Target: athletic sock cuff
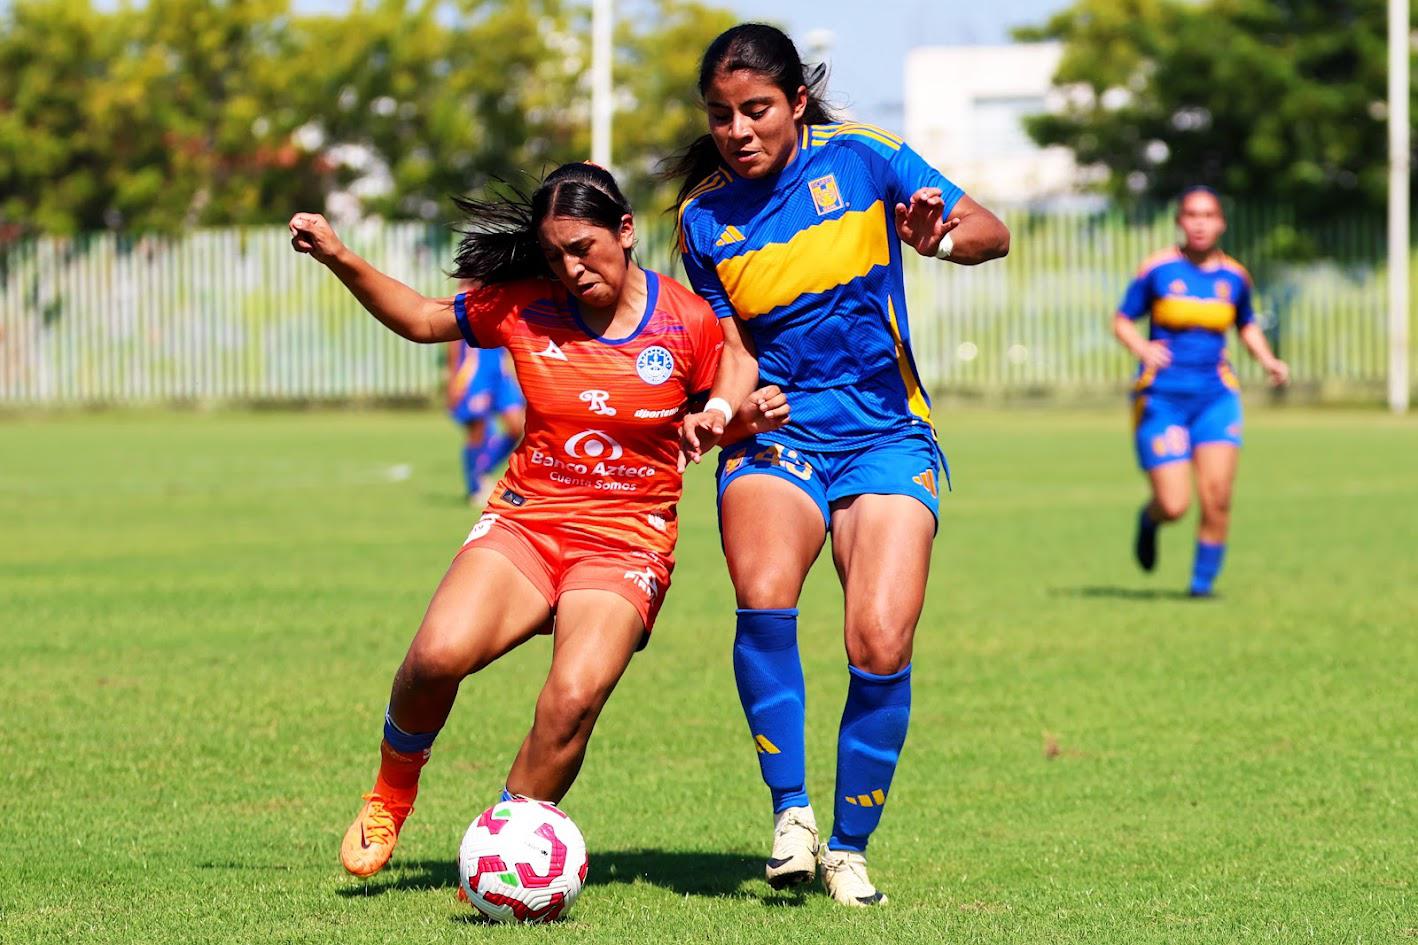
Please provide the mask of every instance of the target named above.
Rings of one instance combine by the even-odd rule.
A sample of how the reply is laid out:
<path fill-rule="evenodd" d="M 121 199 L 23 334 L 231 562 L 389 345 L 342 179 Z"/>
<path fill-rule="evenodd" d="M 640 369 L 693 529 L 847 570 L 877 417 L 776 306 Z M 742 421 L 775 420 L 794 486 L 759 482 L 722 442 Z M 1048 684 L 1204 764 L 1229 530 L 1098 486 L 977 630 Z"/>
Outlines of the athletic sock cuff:
<path fill-rule="evenodd" d="M 894 683 L 908 678 L 911 674 L 913 664 L 908 663 L 904 668 L 892 674 L 886 675 L 879 675 L 871 673 L 849 664 L 847 669 L 853 678 L 869 685 L 884 685 Z"/>
<path fill-rule="evenodd" d="M 383 738 L 395 750 L 401 753 L 410 754 L 426 751 L 430 749 L 438 734 L 437 730 L 425 733 L 408 733 L 399 728 L 394 722 L 386 709 Z"/>
<path fill-rule="evenodd" d="M 786 650 L 797 646 L 797 622 L 798 612 L 796 608 L 781 609 L 738 609 L 737 614 L 735 646 L 744 649 L 762 651 Z"/>

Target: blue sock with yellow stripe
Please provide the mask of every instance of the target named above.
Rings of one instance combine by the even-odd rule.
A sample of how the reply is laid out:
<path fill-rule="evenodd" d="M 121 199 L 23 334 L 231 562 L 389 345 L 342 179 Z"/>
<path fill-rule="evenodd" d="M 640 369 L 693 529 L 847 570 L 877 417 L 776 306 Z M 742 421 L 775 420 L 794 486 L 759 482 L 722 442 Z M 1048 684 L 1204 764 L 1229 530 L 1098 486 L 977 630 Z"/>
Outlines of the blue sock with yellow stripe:
<path fill-rule="evenodd" d="M 805 783 L 805 748 L 804 741 L 805 687 L 797 643 L 797 609 L 738 609 L 733 658 L 735 677 L 740 700 L 754 740 L 763 779 L 771 790 L 774 812 L 809 804 Z"/>
<path fill-rule="evenodd" d="M 839 733 L 833 832 L 829 840 L 829 849 L 864 852 L 869 838 L 879 823 L 907 732 L 911 702 L 910 665 L 896 673 L 883 676 L 873 674 L 849 665 L 851 677 Z"/>

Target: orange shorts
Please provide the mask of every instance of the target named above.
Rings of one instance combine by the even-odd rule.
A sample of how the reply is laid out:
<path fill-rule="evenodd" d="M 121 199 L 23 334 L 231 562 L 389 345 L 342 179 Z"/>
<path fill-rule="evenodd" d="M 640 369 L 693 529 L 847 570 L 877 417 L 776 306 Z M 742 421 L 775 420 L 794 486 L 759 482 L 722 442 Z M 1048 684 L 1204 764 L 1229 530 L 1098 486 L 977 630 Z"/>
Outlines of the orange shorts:
<path fill-rule="evenodd" d="M 528 521 L 504 512 L 484 512 L 469 534 L 458 554 L 475 547 L 493 549 L 509 559 L 537 588 L 554 612 L 561 595 L 569 591 L 589 589 L 610 591 L 630 601 L 642 619 L 647 639 L 665 597 L 674 565 L 674 558 L 652 551 L 610 546 L 602 539 L 574 531 L 563 523 L 539 518 Z"/>

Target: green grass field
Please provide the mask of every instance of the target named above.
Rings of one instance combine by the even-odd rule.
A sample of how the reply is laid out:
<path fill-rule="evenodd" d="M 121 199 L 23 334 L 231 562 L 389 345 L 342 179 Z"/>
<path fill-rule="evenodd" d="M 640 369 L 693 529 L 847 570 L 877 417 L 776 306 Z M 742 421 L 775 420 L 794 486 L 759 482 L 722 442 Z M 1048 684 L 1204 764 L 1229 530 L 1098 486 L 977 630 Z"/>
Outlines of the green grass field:
<path fill-rule="evenodd" d="M 1141 576 L 1128 557 L 1133 512 L 1142 495 L 1120 408 L 1110 412 L 947 412 L 942 429 L 954 471 L 917 644 L 913 725 L 890 805 L 872 848 L 873 875 L 893 900 L 885 910 L 846 912 L 820 894 L 776 895 L 760 878 L 770 814 L 731 679 L 732 600 L 714 528 L 708 469 L 691 475 L 675 584 L 651 647 L 637 658 L 601 720 L 582 777 L 565 802 L 592 847 L 591 881 L 568 922 L 549 928 L 486 927 L 453 899 L 456 847 L 467 821 L 493 798 L 526 728 L 550 651 L 541 639 L 465 684 L 391 868 L 366 884 L 343 875 L 336 858 L 340 836 L 371 781 L 387 685 L 433 587 L 472 521 L 457 495 L 456 431 L 438 416 L 407 413 L 100 414 L 5 418 L 0 435 L 0 943 L 542 942 L 1391 943 L 1418 939 L 1418 425 L 1374 413 L 1252 410 L 1220 600 L 1186 601 L 1193 521 L 1165 533 L 1158 574 Z M 823 820 L 830 809 L 835 737 L 846 681 L 836 581 L 824 560 L 806 592 L 801 626 L 809 692 L 809 779 Z"/>

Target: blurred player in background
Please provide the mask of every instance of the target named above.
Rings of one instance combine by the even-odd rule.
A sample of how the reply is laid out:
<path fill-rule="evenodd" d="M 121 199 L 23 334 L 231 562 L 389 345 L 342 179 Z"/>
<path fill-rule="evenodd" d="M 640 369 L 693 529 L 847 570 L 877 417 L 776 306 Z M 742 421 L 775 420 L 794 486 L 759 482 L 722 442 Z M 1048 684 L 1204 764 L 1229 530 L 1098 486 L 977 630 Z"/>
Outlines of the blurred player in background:
<path fill-rule="evenodd" d="M 692 399 L 709 389 L 722 347 L 722 330 L 708 306 L 675 281 L 639 267 L 631 256 L 636 234 L 631 210 L 610 173 L 594 165 L 576 162 L 555 169 L 528 200 L 458 201 L 469 221 L 457 254 L 457 274 L 477 286 L 452 298 L 431 299 L 379 272 L 344 246 L 320 214 L 295 214 L 290 223 L 294 248 L 325 264 L 378 320 L 405 338 L 427 344 L 461 339 L 476 348 L 506 347 L 528 400 L 527 433 L 489 503 L 447 571 L 393 681 L 384 725 L 379 776 L 341 846 L 342 864 L 353 875 L 370 876 L 386 864 L 416 797 L 419 776 L 463 679 L 539 633 L 555 631 L 550 672 L 537 701 L 533 724 L 507 776 L 504 792 L 558 803 L 579 771 L 595 721 L 634 653 L 646 643 L 670 582 L 682 485 L 679 425 Z M 736 421 L 742 434 L 784 423 L 788 410 L 780 392 L 757 391 Z"/>
<path fill-rule="evenodd" d="M 1114 335 L 1140 362 L 1133 394 L 1134 441 L 1139 464 L 1150 481 L 1152 496 L 1139 513 L 1133 550 L 1140 567 L 1149 572 L 1155 567 L 1157 528 L 1184 515 L 1191 499 L 1193 468 L 1201 509 L 1189 594 L 1194 597 L 1209 597 L 1222 566 L 1228 533 L 1231 497 L 1242 436 L 1242 418 L 1239 385 L 1226 356 L 1226 331 L 1234 325 L 1243 344 L 1266 372 L 1272 385 L 1284 385 L 1290 376 L 1287 365 L 1273 354 L 1253 311 L 1254 284 L 1244 267 L 1218 248 L 1227 223 L 1219 196 L 1207 187 L 1193 187 L 1180 195 L 1177 218 L 1182 242 L 1147 259 L 1128 288 L 1114 320 Z M 1145 339 L 1133 322 L 1148 315 L 1150 333 Z"/>
<path fill-rule="evenodd" d="M 525 424 L 525 403 L 506 352 L 501 348 L 476 349 L 459 339 L 447 345 L 447 399 L 450 416 L 463 427 L 466 435 L 462 451 L 462 466 L 466 494 L 471 504 L 482 506 L 489 496 L 484 492 L 484 478 L 506 460 L 521 438 Z M 465 280 L 459 284 L 459 291 L 469 291 L 473 286 Z"/>
<path fill-rule="evenodd" d="M 820 855 L 824 885 L 835 901 L 852 906 L 876 905 L 887 899 L 868 878 L 864 850 L 881 817 L 908 728 L 913 637 L 922 607 L 944 469 L 926 395 L 911 354 L 902 269 L 903 244 L 918 254 L 970 265 L 1005 255 L 1009 241 L 1007 227 L 888 132 L 868 125 L 835 121 L 821 101 L 824 67 L 806 70 L 791 39 L 773 27 L 747 23 L 718 36 L 703 56 L 699 82 L 710 130 L 684 153 L 674 171 L 683 178 L 679 201 L 682 258 L 692 287 L 725 319 L 725 351 L 709 402 L 723 405 L 685 419 L 686 449 L 693 455 L 722 438 L 725 420 L 762 379 L 781 387 L 793 404 L 793 424 L 725 448 L 719 463 L 720 517 L 726 555 L 739 606 L 733 651 L 737 685 L 774 812 L 774 837 L 765 877 L 776 888 L 813 880 Z M 830 531 L 845 602 L 847 697 L 839 731 L 832 834 L 823 848 L 805 785 L 804 682 L 796 638 L 800 590 Z"/>

